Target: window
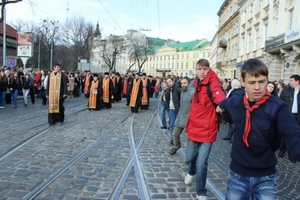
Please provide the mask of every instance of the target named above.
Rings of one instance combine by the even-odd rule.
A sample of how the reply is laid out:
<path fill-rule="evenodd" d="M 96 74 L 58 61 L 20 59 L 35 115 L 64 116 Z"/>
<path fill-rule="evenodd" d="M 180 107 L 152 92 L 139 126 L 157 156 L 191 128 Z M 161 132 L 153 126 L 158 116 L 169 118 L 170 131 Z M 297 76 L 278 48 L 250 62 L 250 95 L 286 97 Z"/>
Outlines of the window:
<path fill-rule="evenodd" d="M 193 56 L 193 58 L 198 58 L 198 53 L 194 53 Z"/>
<path fill-rule="evenodd" d="M 174 63 L 172 63 L 172 69 L 174 69 Z"/>
<path fill-rule="evenodd" d="M 253 43 L 254 50 L 257 50 L 258 48 L 259 34 L 259 29 L 258 29 L 254 31 L 254 40 L 253 38 L 254 44 Z"/>
<path fill-rule="evenodd" d="M 251 4 L 249 10 L 249 14 L 251 19 L 253 16 L 253 4 Z"/>
<path fill-rule="evenodd" d="M 177 63 L 176 68 L 177 69 L 179 69 L 179 63 Z"/>
<path fill-rule="evenodd" d="M 166 69 L 166 63 L 164 63 L 164 69 Z"/>
<path fill-rule="evenodd" d="M 181 63 L 181 69 L 183 69 L 183 65 L 185 64 Z"/>
<path fill-rule="evenodd" d="M 172 60 L 174 60 L 175 56 L 173 54 L 172 56 Z"/>
<path fill-rule="evenodd" d="M 182 54 L 182 59 L 184 59 L 184 54 Z"/>
<path fill-rule="evenodd" d="M 186 56 L 187 60 L 189 58 L 189 54 L 187 52 Z"/>
<path fill-rule="evenodd" d="M 188 69 L 188 63 L 186 63 L 186 69 Z"/>
<path fill-rule="evenodd" d="M 203 53 L 203 58 L 207 57 L 206 56 L 206 52 Z"/>
<path fill-rule="evenodd" d="M 291 9 L 290 11 L 289 9 L 289 17 L 288 26 L 288 30 L 291 30 L 292 29 L 293 21 L 293 10 L 295 9 Z"/>
<path fill-rule="evenodd" d="M 168 69 L 170 69 L 170 63 L 168 63 Z"/>

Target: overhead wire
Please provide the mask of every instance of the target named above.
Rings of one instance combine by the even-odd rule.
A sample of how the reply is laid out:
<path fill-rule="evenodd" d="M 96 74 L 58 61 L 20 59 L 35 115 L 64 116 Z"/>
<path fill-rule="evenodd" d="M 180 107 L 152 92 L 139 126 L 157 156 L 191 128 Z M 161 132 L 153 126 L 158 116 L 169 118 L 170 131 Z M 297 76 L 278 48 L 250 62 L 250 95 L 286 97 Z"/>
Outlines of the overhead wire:
<path fill-rule="evenodd" d="M 136 17 L 138 25 L 141 27 L 140 22 L 138 19 L 138 18 L 135 8 L 135 3 L 134 5 L 132 0 L 131 0 L 132 8 L 133 6 L 134 13 Z M 133 28 L 133 27 L 132 26 L 132 28 Z"/>
<path fill-rule="evenodd" d="M 124 34 L 126 34 L 120 26 L 113 17 L 102 3 L 100 0 L 98 0 L 99 2 L 105 10 L 116 24 L 123 33 Z"/>
<path fill-rule="evenodd" d="M 208 21 L 208 22 L 216 27 L 219 27 L 217 25 L 213 23 L 208 19 L 207 19 L 200 15 L 196 12 L 188 7 L 177 0 L 176 1 L 177 3 L 183 6 L 187 9 L 195 14 L 199 17 L 206 21 Z"/>

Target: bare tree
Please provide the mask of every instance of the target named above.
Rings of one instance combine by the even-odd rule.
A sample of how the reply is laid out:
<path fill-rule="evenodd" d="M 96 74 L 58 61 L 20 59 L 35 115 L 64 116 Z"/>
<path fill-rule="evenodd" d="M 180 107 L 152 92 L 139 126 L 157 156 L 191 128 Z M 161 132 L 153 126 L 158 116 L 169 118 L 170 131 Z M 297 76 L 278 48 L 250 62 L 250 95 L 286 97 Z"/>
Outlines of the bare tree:
<path fill-rule="evenodd" d="M 130 62 L 129 67 L 127 70 L 127 72 L 129 72 L 133 66 L 137 63 L 138 68 L 138 72 L 140 73 L 144 63 L 148 60 L 148 55 L 150 52 L 150 50 L 148 42 L 145 36 L 140 34 L 138 35 L 133 35 L 130 40 L 129 49 L 129 60 Z"/>
<path fill-rule="evenodd" d="M 126 50 L 126 46 L 123 37 L 116 36 L 110 35 L 112 36 L 109 36 L 108 40 L 102 40 L 102 42 L 100 42 L 100 46 L 99 46 L 101 54 L 100 57 L 103 58 L 104 61 L 107 66 L 109 66 L 109 70 L 111 71 L 115 71 L 115 69 L 116 59 Z"/>

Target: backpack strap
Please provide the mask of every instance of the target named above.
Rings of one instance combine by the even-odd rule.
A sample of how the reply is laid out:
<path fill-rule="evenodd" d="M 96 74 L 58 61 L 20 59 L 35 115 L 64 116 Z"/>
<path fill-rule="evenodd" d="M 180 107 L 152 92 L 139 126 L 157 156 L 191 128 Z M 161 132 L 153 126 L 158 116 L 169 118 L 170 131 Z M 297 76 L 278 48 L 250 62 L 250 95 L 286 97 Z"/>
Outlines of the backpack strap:
<path fill-rule="evenodd" d="M 206 91 L 209 98 L 215 107 L 217 107 L 217 106 L 213 101 L 212 93 L 210 88 L 211 82 L 209 82 L 206 86 Z"/>

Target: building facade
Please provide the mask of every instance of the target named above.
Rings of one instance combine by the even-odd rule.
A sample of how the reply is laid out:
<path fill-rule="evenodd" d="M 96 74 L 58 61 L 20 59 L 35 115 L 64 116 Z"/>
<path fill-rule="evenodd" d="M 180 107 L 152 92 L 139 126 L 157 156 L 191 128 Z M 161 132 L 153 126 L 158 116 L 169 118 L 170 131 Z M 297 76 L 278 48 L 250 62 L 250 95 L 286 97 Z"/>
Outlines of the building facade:
<path fill-rule="evenodd" d="M 263 61 L 269 67 L 269 78 L 271 81 L 283 79 L 286 84 L 288 79 L 292 74 L 300 74 L 300 15 L 297 14 L 300 12 L 300 1 L 295 0 L 227 0 L 222 5 L 218 13 L 219 17 L 218 44 L 217 66 L 223 68 L 225 74 L 220 74 L 222 78 L 229 78 L 240 77 L 240 68 L 246 60 L 253 58 L 257 58 Z"/>
<path fill-rule="evenodd" d="M 122 74 L 129 72 L 144 72 L 149 75 L 158 76 L 164 76 L 171 74 L 182 77 L 187 76 L 191 78 L 195 76 L 195 64 L 201 57 L 210 60 L 210 50 L 211 52 L 210 42 L 205 39 L 181 43 L 173 40 L 163 40 L 165 39 L 147 37 L 141 32 L 133 30 L 128 30 L 126 35 L 122 36 L 115 36 L 111 35 L 108 39 L 104 40 L 102 39 L 100 34 L 92 39 L 91 61 L 91 72 L 98 72 L 102 73 L 110 70 L 109 66 L 105 60 L 105 56 L 110 60 L 115 60 L 113 71 L 116 71 Z M 112 41 L 117 39 L 120 43 L 121 49 L 118 55 L 112 55 L 109 49 L 112 45 Z M 147 51 L 147 55 L 138 55 L 139 58 L 132 56 L 134 46 L 140 45 L 141 49 L 143 48 Z M 144 41 L 147 41 L 147 46 L 143 46 Z M 144 50 L 140 50 L 141 54 L 143 54 Z M 106 53 L 106 56 L 102 55 Z"/>
<path fill-rule="evenodd" d="M 149 59 L 145 64 L 144 71 L 151 75 L 164 77 L 169 74 L 177 76 L 182 77 L 186 76 L 191 78 L 195 77 L 195 67 L 196 63 L 199 59 L 204 58 L 210 61 L 210 53 L 211 49 L 210 42 L 205 39 L 197 40 L 183 43 L 177 42 L 166 42 L 164 46 L 154 51 L 153 55 L 149 55 Z"/>

